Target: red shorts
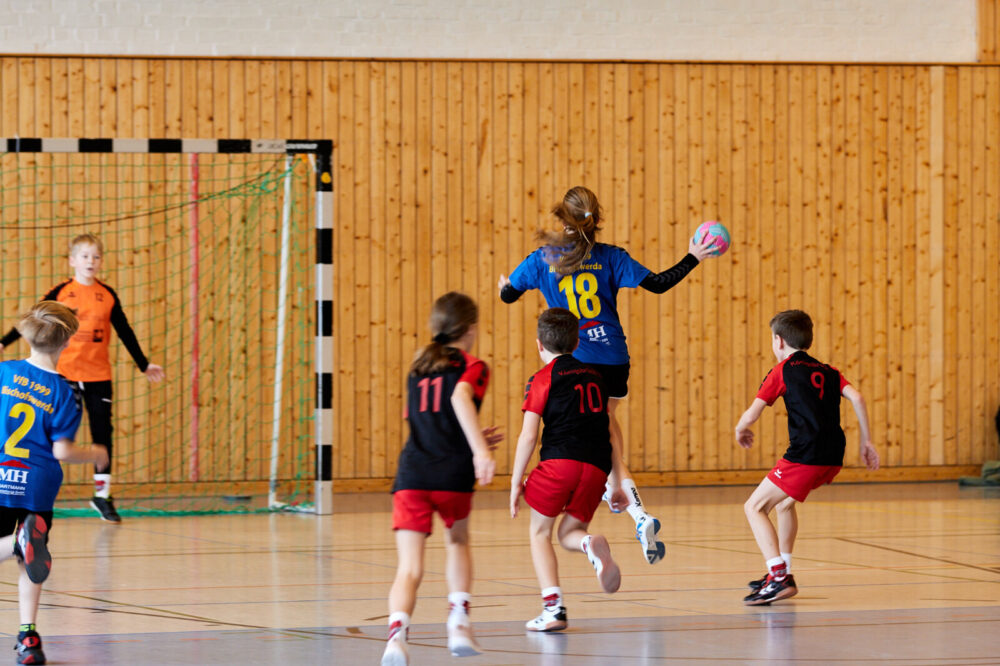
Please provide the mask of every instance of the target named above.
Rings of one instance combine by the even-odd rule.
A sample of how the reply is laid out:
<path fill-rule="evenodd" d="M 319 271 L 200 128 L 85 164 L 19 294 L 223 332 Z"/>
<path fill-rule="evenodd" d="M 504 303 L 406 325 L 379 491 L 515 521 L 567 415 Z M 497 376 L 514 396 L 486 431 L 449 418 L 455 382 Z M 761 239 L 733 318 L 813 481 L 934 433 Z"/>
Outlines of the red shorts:
<path fill-rule="evenodd" d="M 585 523 L 590 522 L 604 494 L 607 476 L 602 470 L 591 464 L 569 459 L 552 459 L 541 461 L 530 474 L 525 484 L 524 497 L 526 502 L 531 508 L 548 517 L 555 517 L 564 512 Z"/>
<path fill-rule="evenodd" d="M 413 490 L 398 490 L 393 495 L 393 530 L 404 529 L 431 534 L 433 513 L 437 511 L 448 529 L 457 521 L 467 518 L 471 512 L 472 492 Z"/>
<path fill-rule="evenodd" d="M 797 501 L 804 502 L 809 493 L 822 485 L 830 483 L 841 470 L 841 466 L 832 466 L 812 465 L 791 462 L 781 458 L 766 477 L 788 495 Z"/>

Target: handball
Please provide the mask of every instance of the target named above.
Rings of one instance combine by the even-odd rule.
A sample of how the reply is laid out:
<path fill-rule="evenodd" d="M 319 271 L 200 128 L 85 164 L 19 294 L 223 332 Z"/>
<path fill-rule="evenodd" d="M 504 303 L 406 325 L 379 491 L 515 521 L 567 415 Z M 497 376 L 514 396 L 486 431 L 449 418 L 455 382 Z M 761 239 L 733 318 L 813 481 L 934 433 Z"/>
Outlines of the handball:
<path fill-rule="evenodd" d="M 707 221 L 700 224 L 694 235 L 694 242 L 701 243 L 706 236 L 713 240 L 712 245 L 714 249 L 712 253 L 715 257 L 723 254 L 730 248 L 730 235 L 726 227 L 718 221 Z"/>

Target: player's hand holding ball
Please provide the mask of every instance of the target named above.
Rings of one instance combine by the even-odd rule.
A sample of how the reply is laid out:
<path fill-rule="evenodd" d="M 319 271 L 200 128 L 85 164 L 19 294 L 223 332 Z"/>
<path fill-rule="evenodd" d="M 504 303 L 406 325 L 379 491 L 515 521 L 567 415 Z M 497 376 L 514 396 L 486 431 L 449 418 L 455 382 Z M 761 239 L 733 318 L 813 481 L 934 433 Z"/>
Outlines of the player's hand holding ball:
<path fill-rule="evenodd" d="M 702 222 L 697 229 L 689 244 L 689 253 L 695 256 L 700 261 L 706 259 L 720 256 L 728 250 L 730 245 L 730 236 L 727 228 L 719 222 L 713 221 Z"/>

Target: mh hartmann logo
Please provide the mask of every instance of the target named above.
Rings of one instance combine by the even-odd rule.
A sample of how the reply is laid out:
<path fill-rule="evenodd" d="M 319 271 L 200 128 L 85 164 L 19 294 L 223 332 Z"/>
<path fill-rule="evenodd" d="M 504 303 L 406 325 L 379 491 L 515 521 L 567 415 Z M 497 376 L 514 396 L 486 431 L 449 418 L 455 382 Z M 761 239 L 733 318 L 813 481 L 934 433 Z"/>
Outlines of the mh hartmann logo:
<path fill-rule="evenodd" d="M 22 484 L 27 484 L 28 470 L 0 467 L 0 482 L 10 482 Z"/>

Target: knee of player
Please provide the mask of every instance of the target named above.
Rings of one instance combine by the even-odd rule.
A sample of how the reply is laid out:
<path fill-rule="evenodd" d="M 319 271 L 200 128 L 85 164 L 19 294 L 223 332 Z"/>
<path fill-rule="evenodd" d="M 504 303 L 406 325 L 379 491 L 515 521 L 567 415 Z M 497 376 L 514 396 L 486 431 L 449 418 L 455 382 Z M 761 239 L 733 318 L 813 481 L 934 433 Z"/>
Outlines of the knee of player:
<path fill-rule="evenodd" d="M 766 514 L 764 502 L 754 497 L 750 497 L 744 504 L 744 512 L 748 517 L 758 513 Z"/>

